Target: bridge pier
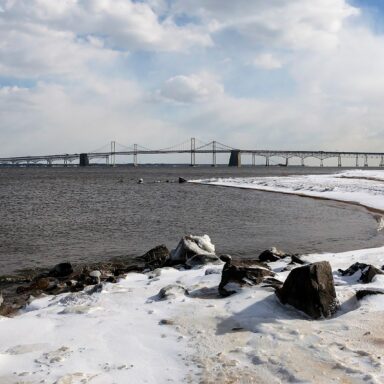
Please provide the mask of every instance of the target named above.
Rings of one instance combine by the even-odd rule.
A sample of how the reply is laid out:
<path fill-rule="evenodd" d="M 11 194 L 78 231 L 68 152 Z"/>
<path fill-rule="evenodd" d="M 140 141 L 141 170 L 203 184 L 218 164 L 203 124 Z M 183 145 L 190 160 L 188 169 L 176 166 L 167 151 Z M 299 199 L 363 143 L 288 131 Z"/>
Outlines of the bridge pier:
<path fill-rule="evenodd" d="M 286 168 L 289 164 L 289 159 L 287 156 L 285 164 Z"/>
<path fill-rule="evenodd" d="M 81 153 L 79 159 L 79 166 L 84 167 L 82 166 L 87 166 L 89 165 L 89 161 L 88 154 L 86 153 Z"/>
<path fill-rule="evenodd" d="M 255 160 L 256 156 L 255 153 L 252 153 L 252 166 L 255 166 L 256 164 L 256 158 Z"/>
<path fill-rule="evenodd" d="M 115 162 L 115 157 L 116 159 L 115 153 L 116 143 L 115 141 L 111 141 L 111 151 L 110 156 L 111 160 L 110 165 L 114 167 L 116 165 Z"/>
<path fill-rule="evenodd" d="M 212 166 L 215 167 L 216 165 L 216 141 L 213 141 L 212 144 Z"/>
<path fill-rule="evenodd" d="M 240 150 L 231 150 L 231 153 L 228 166 L 235 166 L 240 167 L 241 165 L 241 154 Z"/>
<path fill-rule="evenodd" d="M 191 138 L 191 161 L 190 165 L 193 166 L 195 166 L 195 138 Z"/>
<path fill-rule="evenodd" d="M 364 155 L 364 167 L 368 167 L 368 156 L 366 155 Z"/>
<path fill-rule="evenodd" d="M 305 159 L 303 156 L 301 159 L 301 166 L 303 166 L 304 168 L 305 164 Z"/>
<path fill-rule="evenodd" d="M 357 154 L 356 157 L 356 167 L 359 167 L 359 158 Z"/>
<path fill-rule="evenodd" d="M 382 154 L 379 166 L 382 167 L 384 167 L 384 157 Z"/>
<path fill-rule="evenodd" d="M 339 154 L 338 159 L 338 167 L 342 167 L 342 164 L 341 157 Z"/>
<path fill-rule="evenodd" d="M 270 165 L 269 156 L 265 156 L 265 166 L 268 167 Z"/>
<path fill-rule="evenodd" d="M 133 161 L 133 165 L 136 167 L 138 164 L 137 146 L 137 144 L 134 144 L 134 148 Z"/>

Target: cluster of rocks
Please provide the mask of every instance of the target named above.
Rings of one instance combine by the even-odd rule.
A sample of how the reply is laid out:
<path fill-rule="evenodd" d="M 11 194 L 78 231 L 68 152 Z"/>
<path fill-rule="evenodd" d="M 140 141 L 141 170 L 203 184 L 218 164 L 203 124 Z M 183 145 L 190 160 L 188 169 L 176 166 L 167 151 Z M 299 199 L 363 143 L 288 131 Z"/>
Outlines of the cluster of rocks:
<path fill-rule="evenodd" d="M 0 316 L 9 316 L 22 308 L 33 299 L 43 294 L 56 295 L 61 293 L 82 291 L 88 286 L 94 286 L 98 289 L 97 285 L 106 282 L 113 283 L 130 272 L 141 272 L 154 270 L 158 268 L 169 267 L 191 268 L 195 266 L 210 263 L 221 263 L 220 259 L 215 255 L 215 249 L 209 237 L 205 236 L 184 236 L 176 248 L 171 253 L 165 245 L 156 246 L 143 255 L 132 260 L 84 265 L 73 266 L 70 262 L 59 263 L 51 269 L 36 274 L 32 273 L 26 275 L 4 276 L 0 277 L 0 298 Z"/>
<path fill-rule="evenodd" d="M 224 264 L 221 274 L 221 280 L 218 287 L 218 294 L 224 297 L 237 293 L 237 289 L 227 289 L 233 285 L 239 287 L 246 285 L 250 286 L 262 284 L 266 287 L 274 287 L 277 298 L 284 304 L 289 304 L 315 319 L 330 316 L 337 310 L 338 306 L 331 266 L 325 261 L 310 264 L 303 260 L 296 254 L 288 254 L 273 248 L 262 252 L 257 259 L 232 260 L 231 256 L 227 255 L 216 256 L 215 249 L 208 235 L 196 236 L 183 236 L 175 249 L 170 252 L 165 245 L 159 245 L 134 260 L 94 264 L 74 267 L 69 262 L 61 263 L 49 270 L 41 272 L 34 276 L 0 276 L 0 288 L 7 294 L 3 297 L 0 293 L 0 315 L 10 315 L 25 305 L 31 299 L 44 294 L 50 294 L 54 295 L 67 292 L 75 292 L 83 290 L 88 286 L 94 286 L 87 293 L 100 291 L 104 282 L 113 283 L 130 272 L 147 272 L 166 267 L 182 268 L 187 269 L 207 264 Z M 363 283 L 370 283 L 376 274 L 384 274 L 382 270 L 371 265 L 360 263 L 356 263 L 345 270 L 338 270 L 342 276 L 350 276 L 360 271 L 359 280 Z M 284 283 L 276 278 L 268 263 L 277 261 L 290 258 L 287 269 L 291 270 Z M 173 285 L 163 288 L 159 293 L 159 299 L 166 299 L 178 292 L 189 294 L 183 286 Z M 357 291 L 356 296 L 359 299 L 369 294 L 379 294 L 384 292 L 369 289 Z"/>
<path fill-rule="evenodd" d="M 250 267 L 233 264 L 231 258 L 227 256 L 222 258 L 225 263 L 222 274 L 222 278 L 219 287 L 219 293 L 223 296 L 227 296 L 237 291 L 229 291 L 224 287 L 230 282 L 254 284 L 266 283 L 265 285 L 274 287 L 276 295 L 283 304 L 289 304 L 298 309 L 304 312 L 315 319 L 323 317 L 328 317 L 335 313 L 338 306 L 331 267 L 329 263 L 325 261 L 311 264 L 307 264 L 296 255 L 285 254 L 274 247 L 261 253 L 257 261 L 255 261 L 254 266 Z M 284 283 L 274 278 L 275 274 L 266 263 L 280 260 L 289 257 L 291 258 L 290 265 L 295 264 L 296 266 L 290 273 Z"/>
<path fill-rule="evenodd" d="M 119 262 L 97 263 L 86 265 L 80 265 L 74 266 L 68 262 L 56 264 L 52 269 L 35 273 L 32 272 L 21 275 L 9 275 L 0 277 L 0 292 L 2 289 L 0 308 L 0 316 L 10 316 L 18 310 L 22 308 L 34 298 L 41 296 L 42 294 L 51 295 L 56 295 L 61 293 L 82 291 L 88 286 L 94 286 L 104 282 L 109 282 L 113 283 L 130 271 L 141 271 L 145 268 L 143 263 L 129 263 Z"/>

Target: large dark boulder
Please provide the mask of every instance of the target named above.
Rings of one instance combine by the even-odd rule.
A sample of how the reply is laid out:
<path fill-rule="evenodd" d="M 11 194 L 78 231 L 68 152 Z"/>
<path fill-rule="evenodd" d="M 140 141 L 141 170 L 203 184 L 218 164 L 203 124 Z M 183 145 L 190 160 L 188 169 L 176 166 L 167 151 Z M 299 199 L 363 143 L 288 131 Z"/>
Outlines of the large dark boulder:
<path fill-rule="evenodd" d="M 327 261 L 322 261 L 296 268 L 292 270 L 281 288 L 275 291 L 278 297 L 283 304 L 289 304 L 298 309 L 304 312 L 314 319 L 324 317 L 328 317 L 335 313 L 338 306 L 331 267 Z"/>
<path fill-rule="evenodd" d="M 163 267 L 167 262 L 170 256 L 170 253 L 168 249 L 165 245 L 159 245 L 150 250 L 142 256 L 138 257 L 137 260 L 144 262 L 146 268 L 154 269 Z"/>
<path fill-rule="evenodd" d="M 229 283 L 233 282 L 242 285 L 248 284 L 249 285 L 255 285 L 259 284 L 263 281 L 265 277 L 270 276 L 276 275 L 271 271 L 265 268 L 257 267 L 250 267 L 238 266 L 232 263 L 232 258 L 228 255 L 224 255 L 219 258 L 226 263 L 223 267 L 221 281 L 218 288 L 220 295 L 225 297 L 230 295 L 236 293 L 236 291 L 231 291 L 226 289 L 225 286 Z"/>
<path fill-rule="evenodd" d="M 73 269 L 71 263 L 67 262 L 63 262 L 56 265 L 49 271 L 48 276 L 57 277 L 59 278 L 66 277 L 73 273 Z"/>

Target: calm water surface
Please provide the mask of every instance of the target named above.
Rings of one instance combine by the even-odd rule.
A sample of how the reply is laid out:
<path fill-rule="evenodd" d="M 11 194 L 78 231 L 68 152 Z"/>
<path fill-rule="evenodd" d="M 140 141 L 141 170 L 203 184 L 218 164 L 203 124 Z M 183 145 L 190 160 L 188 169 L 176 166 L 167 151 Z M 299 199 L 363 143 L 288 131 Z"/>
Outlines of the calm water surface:
<path fill-rule="evenodd" d="M 170 248 L 174 248 L 183 234 L 209 234 L 219 253 L 226 253 L 241 257 L 255 257 L 264 249 L 275 246 L 291 252 L 306 252 L 341 251 L 378 246 L 384 244 L 384 235 L 376 230 L 377 222 L 365 209 L 345 204 L 286 195 L 246 190 L 191 184 L 177 184 L 178 176 L 190 179 L 214 177 L 237 177 L 329 172 L 337 169 L 258 167 L 229 168 L 225 167 L 148 167 L 127 167 L 105 168 L 100 167 L 78 168 L 0 168 L 0 274 L 9 273 L 19 269 L 33 267 L 46 267 L 65 260 L 73 262 L 100 261 L 116 257 L 141 255 L 153 246 L 164 243 Z M 144 178 L 144 184 L 136 184 L 139 178 Z"/>

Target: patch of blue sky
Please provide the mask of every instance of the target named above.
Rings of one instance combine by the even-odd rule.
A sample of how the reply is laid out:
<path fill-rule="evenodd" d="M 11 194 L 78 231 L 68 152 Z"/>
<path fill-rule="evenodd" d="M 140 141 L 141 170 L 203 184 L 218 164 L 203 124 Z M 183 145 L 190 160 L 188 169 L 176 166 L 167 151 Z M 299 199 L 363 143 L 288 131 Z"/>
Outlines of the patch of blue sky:
<path fill-rule="evenodd" d="M 348 2 L 353 6 L 360 9 L 361 13 L 360 18 L 366 23 L 368 23 L 371 28 L 375 33 L 380 34 L 384 34 L 384 0 L 349 0 Z"/>
<path fill-rule="evenodd" d="M 4 77 L 0 76 L 0 87 L 9 87 L 30 88 L 34 88 L 39 80 L 34 79 L 26 78 L 23 79 L 11 77 Z"/>
<path fill-rule="evenodd" d="M 128 78 L 133 78 L 140 83 L 142 87 L 146 88 L 150 87 L 153 82 L 159 77 L 163 77 L 158 73 L 162 70 L 158 63 L 158 59 L 159 54 L 154 52 L 144 51 L 137 51 L 121 59 L 119 65 L 115 69 L 115 75 Z"/>
<path fill-rule="evenodd" d="M 206 70 L 206 71 L 210 71 L 212 66 L 213 58 L 202 53 L 198 55 L 163 52 L 135 52 L 130 55 L 124 60 L 126 73 L 132 76 L 144 86 L 152 86 L 155 84 L 159 84 L 174 76 L 181 75 L 188 75 Z"/>
<path fill-rule="evenodd" d="M 175 15 L 173 19 L 176 25 L 181 27 L 190 24 L 197 24 L 195 25 L 201 24 L 201 21 L 196 17 L 190 16 L 186 14 L 177 14 L 179 15 Z"/>
<path fill-rule="evenodd" d="M 269 70 L 257 68 L 250 64 L 248 65 L 244 65 L 241 69 L 236 71 L 231 74 L 227 74 L 224 84 L 225 91 L 229 94 L 235 97 L 240 98 L 275 99 L 280 99 L 288 97 L 295 93 L 297 87 L 296 83 L 285 68 Z"/>

